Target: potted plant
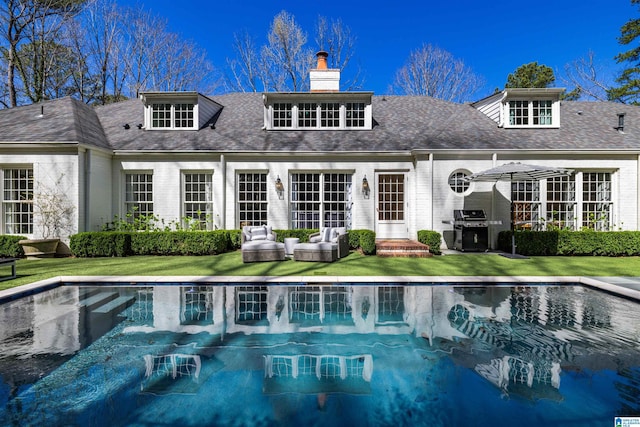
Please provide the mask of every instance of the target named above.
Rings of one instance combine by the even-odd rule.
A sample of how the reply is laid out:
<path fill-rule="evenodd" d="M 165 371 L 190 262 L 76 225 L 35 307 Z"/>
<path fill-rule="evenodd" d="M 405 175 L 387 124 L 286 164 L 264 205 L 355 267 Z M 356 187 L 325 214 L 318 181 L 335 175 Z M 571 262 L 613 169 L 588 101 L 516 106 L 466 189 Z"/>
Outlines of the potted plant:
<path fill-rule="evenodd" d="M 60 240 L 61 235 L 69 233 L 72 224 L 75 207 L 71 202 L 67 194 L 60 189 L 63 176 L 62 174 L 59 179 L 54 183 L 53 187 L 42 185 L 38 186 L 38 192 L 34 194 L 33 205 L 33 214 L 34 226 L 39 231 L 38 238 L 30 239 L 23 239 L 18 242 L 22 247 L 27 259 L 35 259 L 53 257 L 56 255 Z"/>

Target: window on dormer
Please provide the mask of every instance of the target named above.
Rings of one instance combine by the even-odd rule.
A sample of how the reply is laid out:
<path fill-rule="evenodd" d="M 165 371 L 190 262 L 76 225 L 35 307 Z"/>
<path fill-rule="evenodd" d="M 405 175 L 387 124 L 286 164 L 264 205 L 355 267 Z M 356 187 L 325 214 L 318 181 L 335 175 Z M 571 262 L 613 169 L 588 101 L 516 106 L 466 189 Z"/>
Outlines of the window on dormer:
<path fill-rule="evenodd" d="M 347 128 L 358 127 L 365 127 L 365 104 L 361 102 L 356 103 L 346 103 L 346 122 L 345 124 Z"/>
<path fill-rule="evenodd" d="M 292 103 L 273 103 L 273 126 L 277 128 L 288 128 L 292 127 Z"/>
<path fill-rule="evenodd" d="M 308 127 L 317 127 L 317 107 L 316 103 L 298 103 L 298 126 L 307 128 Z"/>
<path fill-rule="evenodd" d="M 340 127 L 340 103 L 323 103 L 320 105 L 321 113 L 321 127 Z"/>
<path fill-rule="evenodd" d="M 550 126 L 554 125 L 553 100 L 510 100 L 508 103 L 509 125 L 515 127 L 538 126 Z"/>
<path fill-rule="evenodd" d="M 151 111 L 151 128 L 160 129 L 194 129 L 195 125 L 195 110 L 194 103 L 169 103 L 163 102 L 161 103 L 153 103 L 150 105 Z"/>
<path fill-rule="evenodd" d="M 265 130 L 362 130 L 371 129 L 372 120 L 370 95 L 366 93 L 362 94 L 307 94 L 301 93 L 291 94 L 278 93 L 274 94 L 264 94 L 264 106 Z"/>
<path fill-rule="evenodd" d="M 175 128 L 193 128 L 194 124 L 194 104 L 190 103 L 183 103 L 179 104 L 175 104 Z"/>

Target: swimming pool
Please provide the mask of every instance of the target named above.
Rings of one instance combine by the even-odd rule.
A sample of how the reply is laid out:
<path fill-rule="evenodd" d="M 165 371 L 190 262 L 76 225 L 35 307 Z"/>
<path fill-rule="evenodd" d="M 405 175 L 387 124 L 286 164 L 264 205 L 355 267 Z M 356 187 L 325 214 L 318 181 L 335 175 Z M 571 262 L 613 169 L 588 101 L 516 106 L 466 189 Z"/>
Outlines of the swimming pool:
<path fill-rule="evenodd" d="M 222 284 L 146 283 L 131 285 L 85 283 L 62 286 L 2 304 L 0 314 L 0 425 L 94 426 L 205 425 L 323 425 L 536 426 L 557 425 L 592 426 L 613 425 L 614 416 L 640 416 L 640 312 L 638 303 L 578 285 L 554 284 L 388 284 L 248 283 Z"/>

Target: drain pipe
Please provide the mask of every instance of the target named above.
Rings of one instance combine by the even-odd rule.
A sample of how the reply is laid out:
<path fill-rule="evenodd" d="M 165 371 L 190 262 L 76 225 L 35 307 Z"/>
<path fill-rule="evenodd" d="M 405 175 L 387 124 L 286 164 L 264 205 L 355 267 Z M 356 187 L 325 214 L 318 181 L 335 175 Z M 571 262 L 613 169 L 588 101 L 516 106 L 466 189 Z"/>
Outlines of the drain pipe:
<path fill-rule="evenodd" d="M 220 153 L 220 160 L 222 179 L 222 199 L 221 203 L 222 209 L 220 213 L 221 217 L 221 229 L 227 229 L 226 218 L 226 194 L 227 188 L 226 184 L 227 182 L 227 178 L 226 174 L 227 172 L 225 155 Z"/>

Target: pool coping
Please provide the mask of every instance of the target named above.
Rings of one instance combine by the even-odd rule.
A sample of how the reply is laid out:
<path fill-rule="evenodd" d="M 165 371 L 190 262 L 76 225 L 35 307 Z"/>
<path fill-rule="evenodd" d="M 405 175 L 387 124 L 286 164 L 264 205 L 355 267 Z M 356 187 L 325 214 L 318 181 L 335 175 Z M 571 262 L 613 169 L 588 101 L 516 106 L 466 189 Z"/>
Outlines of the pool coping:
<path fill-rule="evenodd" d="M 577 276 L 60 276 L 0 291 L 0 303 L 37 293 L 60 286 L 64 283 L 73 283 L 94 282 L 126 284 L 151 283 L 208 283 L 212 282 L 226 284 L 249 283 L 293 283 L 334 284 L 357 283 L 416 283 L 432 284 L 445 283 L 457 285 L 476 283 L 510 284 L 517 283 L 577 283 L 613 294 L 640 301 L 640 277 L 599 277 Z"/>

